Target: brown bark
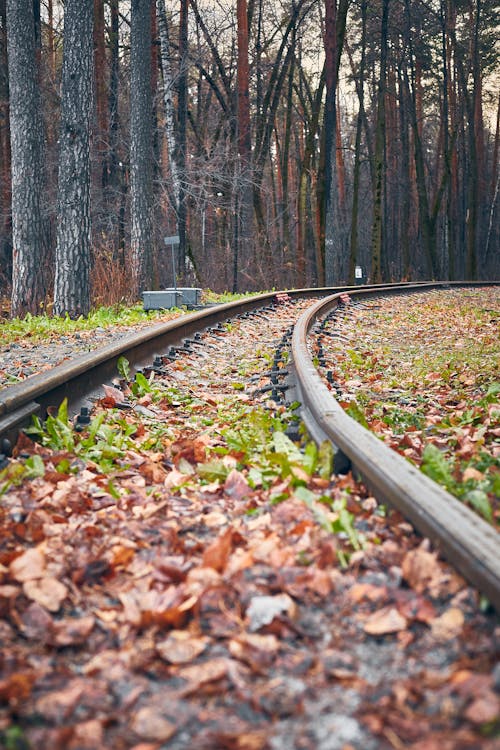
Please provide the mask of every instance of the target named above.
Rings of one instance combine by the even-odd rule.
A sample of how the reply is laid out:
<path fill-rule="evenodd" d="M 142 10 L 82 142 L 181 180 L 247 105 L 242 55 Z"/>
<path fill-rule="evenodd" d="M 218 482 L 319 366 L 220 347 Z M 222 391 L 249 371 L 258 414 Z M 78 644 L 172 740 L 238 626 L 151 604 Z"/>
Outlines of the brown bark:
<path fill-rule="evenodd" d="M 251 261 L 253 232 L 252 183 L 249 87 L 249 36 L 247 10 L 247 0 L 237 0 L 237 136 L 239 161 L 237 178 L 239 197 L 238 205 L 239 209 L 234 219 L 238 224 L 237 234 L 238 242 L 234 249 L 236 259 L 234 265 L 233 291 L 241 290 L 249 270 Z"/>

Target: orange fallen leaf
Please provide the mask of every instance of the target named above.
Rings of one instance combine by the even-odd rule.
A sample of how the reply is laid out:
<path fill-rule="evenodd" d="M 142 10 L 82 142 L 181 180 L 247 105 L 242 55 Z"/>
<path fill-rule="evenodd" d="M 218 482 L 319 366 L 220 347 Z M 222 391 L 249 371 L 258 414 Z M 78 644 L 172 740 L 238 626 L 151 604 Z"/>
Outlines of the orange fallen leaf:
<path fill-rule="evenodd" d="M 234 532 L 233 528 L 229 528 L 212 543 L 205 551 L 203 555 L 203 566 L 213 568 L 217 571 L 222 572 L 224 569 L 233 547 Z"/>

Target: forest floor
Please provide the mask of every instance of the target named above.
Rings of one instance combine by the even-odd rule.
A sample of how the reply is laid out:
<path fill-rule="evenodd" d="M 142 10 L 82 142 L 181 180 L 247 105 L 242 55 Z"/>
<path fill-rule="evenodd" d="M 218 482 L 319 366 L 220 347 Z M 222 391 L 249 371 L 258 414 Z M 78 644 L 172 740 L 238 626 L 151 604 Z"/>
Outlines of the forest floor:
<path fill-rule="evenodd" d="M 498 663 L 499 621 L 482 600 L 399 515 L 377 502 L 352 476 L 332 476 L 329 450 L 309 445 L 301 450 L 285 435 L 292 416 L 287 406 L 268 400 L 264 388 L 276 345 L 306 303 L 283 304 L 277 318 L 233 321 L 218 336 L 205 336 L 197 354 L 187 353 L 168 366 L 165 378 L 137 378 L 123 393 L 107 385 L 88 431 L 73 433 L 63 407 L 32 434 L 41 442 L 20 441 L 17 458 L 0 474 L 0 741 L 7 750 L 101 750 L 199 750 L 491 750 L 499 748 L 500 669 Z M 477 383 L 485 395 L 491 382 Z"/>

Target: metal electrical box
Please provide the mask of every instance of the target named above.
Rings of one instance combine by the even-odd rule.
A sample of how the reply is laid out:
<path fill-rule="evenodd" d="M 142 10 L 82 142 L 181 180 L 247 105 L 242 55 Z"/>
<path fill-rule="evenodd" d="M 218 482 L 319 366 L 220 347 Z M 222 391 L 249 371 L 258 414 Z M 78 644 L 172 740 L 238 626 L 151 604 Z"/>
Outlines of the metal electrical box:
<path fill-rule="evenodd" d="M 148 291 L 143 292 L 143 305 L 145 310 L 169 309 L 175 307 L 179 307 L 183 304 L 185 304 L 181 290 L 176 290 L 170 290 Z"/>
<path fill-rule="evenodd" d="M 198 306 L 201 302 L 201 294 L 202 290 L 201 288 L 183 287 L 177 287 L 177 292 L 182 294 L 182 304 L 190 306 Z M 175 289 L 169 288 L 164 291 L 169 292 L 175 292 Z"/>

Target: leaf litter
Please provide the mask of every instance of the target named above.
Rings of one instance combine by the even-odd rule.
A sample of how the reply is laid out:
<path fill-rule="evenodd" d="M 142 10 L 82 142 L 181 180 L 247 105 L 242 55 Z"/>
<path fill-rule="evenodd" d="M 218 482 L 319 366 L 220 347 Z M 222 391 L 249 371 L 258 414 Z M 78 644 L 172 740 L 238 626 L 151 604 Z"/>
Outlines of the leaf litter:
<path fill-rule="evenodd" d="M 494 615 L 483 610 L 479 598 L 399 516 L 378 503 L 352 476 L 332 476 L 329 450 L 293 443 L 284 432 L 293 416 L 285 405 L 268 400 L 265 389 L 275 344 L 301 308 L 282 299 L 276 317 L 234 321 L 196 355 L 188 353 L 166 366 L 166 376 L 120 382 L 120 393 L 106 392 L 87 431 L 73 433 L 64 405 L 32 433 L 40 442 L 21 438 L 15 459 L 0 476 L 0 738 L 6 748 L 178 750 L 192 748 L 255 750 L 364 750 L 392 748 L 494 748 L 497 741 L 500 676 L 495 657 L 500 633 Z"/>
<path fill-rule="evenodd" d="M 326 360 L 325 370 L 329 370 L 329 387 L 348 414 L 381 437 L 389 446 L 420 467 L 422 471 L 497 527 L 500 522 L 500 351 L 499 343 L 500 293 L 496 286 L 461 290 L 442 290 L 397 297 L 382 297 L 342 306 L 326 325 L 323 343 Z"/>

